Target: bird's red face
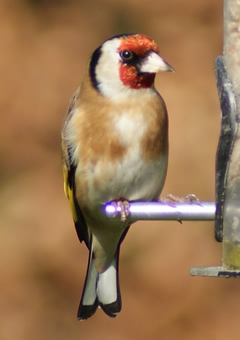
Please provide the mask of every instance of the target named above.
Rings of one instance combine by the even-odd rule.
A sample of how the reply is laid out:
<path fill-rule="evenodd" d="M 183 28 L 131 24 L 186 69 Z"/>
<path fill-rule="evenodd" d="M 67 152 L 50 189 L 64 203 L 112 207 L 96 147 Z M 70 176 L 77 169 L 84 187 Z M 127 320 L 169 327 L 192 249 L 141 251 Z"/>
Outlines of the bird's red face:
<path fill-rule="evenodd" d="M 138 72 L 136 65 L 136 61 L 143 59 L 149 53 L 152 51 L 158 53 L 158 47 L 155 41 L 144 35 L 139 34 L 135 35 L 131 35 L 121 38 L 121 42 L 118 50 L 123 59 L 120 63 L 120 67 L 119 72 L 120 78 L 123 84 L 128 86 L 133 89 L 146 88 L 151 87 L 154 81 L 155 73 L 144 73 Z M 130 60 L 124 60 L 124 54 L 128 55 L 128 54 L 132 54 L 128 56 Z"/>
<path fill-rule="evenodd" d="M 143 91 L 135 91 L 152 88 L 156 72 L 174 71 L 171 67 L 158 53 L 158 47 L 154 40 L 142 34 L 126 34 L 113 37 L 107 40 L 95 50 L 91 58 L 89 66 L 89 74 L 93 86 L 100 94 L 113 100 L 117 100 L 138 95 Z"/>

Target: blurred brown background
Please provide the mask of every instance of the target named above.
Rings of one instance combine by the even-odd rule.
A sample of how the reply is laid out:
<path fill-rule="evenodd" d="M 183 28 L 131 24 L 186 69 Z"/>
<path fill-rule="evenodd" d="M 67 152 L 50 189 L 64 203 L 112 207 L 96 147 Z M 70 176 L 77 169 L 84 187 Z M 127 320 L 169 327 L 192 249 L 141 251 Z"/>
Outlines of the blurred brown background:
<path fill-rule="evenodd" d="M 170 120 L 170 159 L 168 175 L 163 194 L 170 193 L 182 196 L 193 192 L 202 200 L 214 200 L 214 177 L 215 155 L 219 132 L 220 113 L 214 73 L 214 60 L 222 51 L 222 2 L 218 0 L 150 0 L 146 1 L 78 0 L 0 0 L 0 75 L 0 109 L 1 115 L 0 136 L 0 186 L 0 295 L 0 340 L 77 339 L 106 340 L 131 339 L 186 339 L 230 339 L 240 331 L 240 283 L 236 280 L 189 277 L 190 266 L 220 264 L 221 245 L 215 242 L 213 235 L 213 223 L 140 222 L 132 227 L 122 247 L 120 269 L 123 309 L 117 318 L 110 320 L 100 309 L 89 321 L 77 322 L 76 315 L 87 264 L 87 249 L 78 242 L 67 202 L 63 194 L 60 153 L 60 131 L 63 117 L 70 98 L 80 81 L 90 53 L 105 39 L 116 34 L 126 32 L 140 32 L 151 36 L 158 42 L 162 56 L 176 69 L 176 74 L 161 74 L 157 76 L 156 86 L 165 99 L 168 107 Z"/>

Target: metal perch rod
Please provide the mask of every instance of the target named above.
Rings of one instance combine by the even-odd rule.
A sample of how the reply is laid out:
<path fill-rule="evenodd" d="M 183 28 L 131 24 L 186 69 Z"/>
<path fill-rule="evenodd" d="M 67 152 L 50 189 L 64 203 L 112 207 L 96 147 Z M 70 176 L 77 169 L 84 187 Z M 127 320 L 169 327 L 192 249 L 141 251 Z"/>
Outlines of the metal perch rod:
<path fill-rule="evenodd" d="M 130 217 L 129 217 L 131 221 L 144 220 L 165 220 L 188 221 L 211 221 L 215 220 L 215 215 L 216 207 L 215 202 L 202 202 L 192 203 L 174 202 L 173 204 L 158 202 L 130 202 L 129 209 Z M 105 212 L 108 218 L 113 219 L 117 217 L 121 212 L 121 208 L 116 206 L 114 203 L 110 203 L 105 206 Z"/>

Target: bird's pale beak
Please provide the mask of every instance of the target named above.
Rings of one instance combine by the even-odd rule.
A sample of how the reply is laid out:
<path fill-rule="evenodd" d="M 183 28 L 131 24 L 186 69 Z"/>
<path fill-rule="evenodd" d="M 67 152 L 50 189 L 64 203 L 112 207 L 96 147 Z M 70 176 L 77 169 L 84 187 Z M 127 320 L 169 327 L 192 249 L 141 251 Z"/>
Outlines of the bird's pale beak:
<path fill-rule="evenodd" d="M 157 53 L 152 51 L 144 58 L 139 68 L 140 72 L 143 73 L 149 73 L 168 72 L 174 72 L 174 69 L 158 54 Z"/>

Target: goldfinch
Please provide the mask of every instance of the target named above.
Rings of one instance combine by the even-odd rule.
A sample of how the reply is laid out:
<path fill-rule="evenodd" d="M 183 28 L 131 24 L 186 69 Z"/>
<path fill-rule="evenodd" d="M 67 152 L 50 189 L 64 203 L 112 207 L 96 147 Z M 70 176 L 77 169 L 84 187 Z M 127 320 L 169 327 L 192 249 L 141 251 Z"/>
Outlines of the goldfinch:
<path fill-rule="evenodd" d="M 126 210 L 121 220 L 112 221 L 108 220 L 104 213 L 104 205 L 109 201 L 122 202 L 123 212 L 126 202 L 139 200 L 144 201 L 157 200 L 163 187 L 167 170 L 168 156 L 168 119 L 166 107 L 164 101 L 153 85 L 156 72 L 173 71 L 172 67 L 159 55 L 158 47 L 154 40 L 142 34 L 124 34 L 112 37 L 102 43 L 93 53 L 89 62 L 80 87 L 76 91 L 70 103 L 63 126 L 62 133 L 63 172 L 65 193 L 69 201 L 79 241 L 84 241 L 89 251 L 89 257 L 87 273 L 78 313 L 78 320 L 87 319 L 93 315 L 98 307 L 102 308 L 105 313 L 111 317 L 115 317 L 121 310 L 121 298 L 119 285 L 118 266 L 120 246 L 130 226 L 125 220 Z"/>

